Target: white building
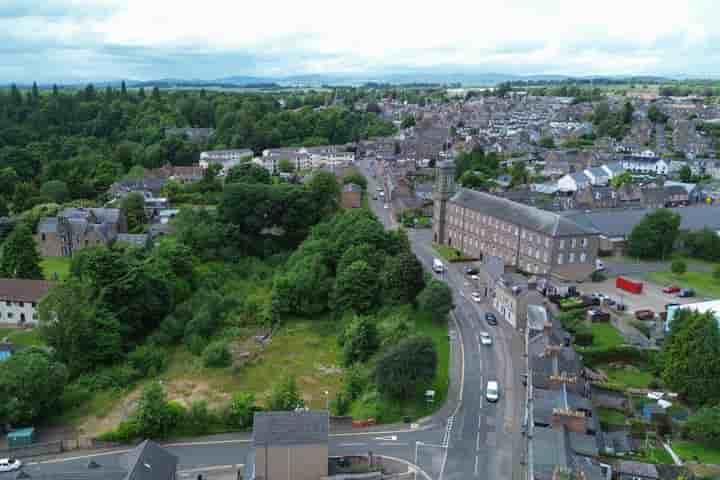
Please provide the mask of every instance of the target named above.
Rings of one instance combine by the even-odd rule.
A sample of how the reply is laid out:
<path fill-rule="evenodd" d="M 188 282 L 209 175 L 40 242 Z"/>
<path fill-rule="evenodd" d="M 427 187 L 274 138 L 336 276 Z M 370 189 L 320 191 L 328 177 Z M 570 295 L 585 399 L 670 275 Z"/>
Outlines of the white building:
<path fill-rule="evenodd" d="M 578 173 L 566 174 L 558 180 L 558 190 L 564 192 L 575 192 L 591 184 L 591 180 L 585 172 L 580 172 Z"/>
<path fill-rule="evenodd" d="M 304 170 L 313 168 L 330 167 L 341 167 L 355 162 L 355 153 L 346 151 L 343 146 L 321 146 L 319 147 L 285 148 L 267 149 L 263 150 L 262 156 L 254 158 L 253 162 L 263 167 L 272 173 L 277 173 L 279 170 L 279 164 L 281 160 L 285 159 L 289 160 L 295 170 Z"/>
<path fill-rule="evenodd" d="M 584 173 L 590 180 L 591 185 L 596 186 L 604 186 L 608 184 L 610 179 L 610 174 L 607 170 L 602 167 L 594 167 L 584 170 Z"/>
<path fill-rule="evenodd" d="M 623 158 L 620 162 L 621 166 L 626 170 L 636 173 L 648 174 L 667 175 L 670 169 L 669 162 L 663 159 L 650 157 L 629 156 Z"/>
<path fill-rule="evenodd" d="M 201 152 L 200 157 L 199 166 L 203 169 L 207 169 L 211 163 L 221 165 L 222 168 L 221 175 L 226 175 L 229 169 L 241 163 L 242 159 L 252 159 L 253 155 L 253 151 L 249 149 L 233 149 L 229 150 L 216 150 Z"/>
<path fill-rule="evenodd" d="M 40 300 L 50 289 L 54 283 L 40 280 L 12 279 L 0 279 L 0 325 L 34 326 L 38 324 L 37 311 L 37 306 Z"/>

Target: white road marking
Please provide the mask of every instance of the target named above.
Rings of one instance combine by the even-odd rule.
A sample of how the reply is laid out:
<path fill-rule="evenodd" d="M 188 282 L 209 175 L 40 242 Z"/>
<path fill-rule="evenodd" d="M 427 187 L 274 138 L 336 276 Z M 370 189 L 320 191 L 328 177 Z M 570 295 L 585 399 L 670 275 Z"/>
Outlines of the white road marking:
<path fill-rule="evenodd" d="M 337 445 L 340 447 L 348 447 L 363 446 L 367 445 L 367 443 L 341 443 Z"/>
<path fill-rule="evenodd" d="M 397 436 L 393 435 L 392 436 L 380 437 L 376 437 L 375 440 L 382 441 L 395 441 L 397 440 Z"/>
<path fill-rule="evenodd" d="M 476 450 L 479 451 L 480 449 L 480 432 L 477 433 L 476 446 Z"/>
<path fill-rule="evenodd" d="M 408 444 L 409 443 L 401 442 L 382 442 L 377 444 L 377 445 L 382 446 L 388 446 L 392 447 L 407 446 Z"/>
<path fill-rule="evenodd" d="M 474 473 L 477 477 L 479 470 L 478 472 L 479 462 L 479 458 L 476 454 L 475 461 Z"/>
<path fill-rule="evenodd" d="M 179 474 L 185 474 L 185 475 L 194 473 L 199 472 L 204 472 L 215 471 L 230 468 L 237 468 L 239 469 L 244 467 L 244 464 L 230 464 L 228 465 L 221 465 L 205 467 L 200 467 L 191 469 L 183 470 L 178 471 Z"/>

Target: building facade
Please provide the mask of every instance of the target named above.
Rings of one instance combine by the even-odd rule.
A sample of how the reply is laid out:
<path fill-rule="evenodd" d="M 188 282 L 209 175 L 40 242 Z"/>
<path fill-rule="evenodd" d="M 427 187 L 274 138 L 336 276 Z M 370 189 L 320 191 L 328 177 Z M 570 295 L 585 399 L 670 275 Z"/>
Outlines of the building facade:
<path fill-rule="evenodd" d="M 39 250 L 42 256 L 50 257 L 57 256 L 72 256 L 73 252 L 85 248 L 95 246 L 107 246 L 114 242 L 118 234 L 127 232 L 127 227 L 124 213 L 121 209 L 105 208 L 67 208 L 56 217 L 46 217 L 41 219 L 34 237 Z"/>
<path fill-rule="evenodd" d="M 39 280 L 15 279 L 0 279 L 0 324 L 19 326 L 34 326 L 38 324 L 37 311 L 37 306 L 42 297 L 45 296 L 53 285 L 51 282 Z"/>
<path fill-rule="evenodd" d="M 445 162 L 438 167 L 434 207 L 434 242 L 459 249 L 464 255 L 473 258 L 483 258 L 484 254 L 502 258 L 506 265 L 530 274 L 555 276 L 572 280 L 584 279 L 594 271 L 598 248 L 598 235 L 596 231 L 582 226 L 563 216 L 482 192 L 466 189 L 455 190 L 453 164 Z"/>

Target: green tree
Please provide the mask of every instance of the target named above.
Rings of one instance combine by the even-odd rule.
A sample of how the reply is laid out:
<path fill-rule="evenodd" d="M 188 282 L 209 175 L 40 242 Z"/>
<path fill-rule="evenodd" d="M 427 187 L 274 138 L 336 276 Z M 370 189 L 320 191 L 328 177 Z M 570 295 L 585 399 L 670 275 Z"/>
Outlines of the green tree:
<path fill-rule="evenodd" d="M 384 301 L 391 304 L 404 304 L 413 303 L 418 295 L 425 286 L 424 273 L 422 265 L 415 255 L 410 251 L 406 250 L 395 256 L 387 257 L 385 263 L 381 276 L 382 294 Z"/>
<path fill-rule="evenodd" d="M 698 258 L 709 261 L 716 261 L 720 260 L 720 238 L 715 231 L 706 227 L 703 229 L 686 233 L 684 239 L 685 248 L 687 252 L 691 257 Z"/>
<path fill-rule="evenodd" d="M 291 173 L 295 171 L 295 167 L 291 161 L 287 158 L 283 158 L 279 160 L 278 164 L 278 168 L 281 173 Z"/>
<path fill-rule="evenodd" d="M 379 279 L 377 270 L 373 269 L 365 260 L 358 260 L 338 271 L 334 291 L 334 302 L 336 307 L 339 311 L 351 309 L 357 313 L 366 313 L 375 305 L 378 291 Z"/>
<path fill-rule="evenodd" d="M 122 338 L 120 333 L 121 327 L 116 317 L 103 305 L 98 302 L 91 288 L 74 279 L 70 279 L 52 289 L 40 303 L 39 309 L 40 331 L 47 344 L 52 347 L 61 361 L 65 363 L 73 375 L 96 368 L 104 364 L 110 364 L 122 357 Z"/>
<path fill-rule="evenodd" d="M 131 192 L 123 200 L 121 206 L 126 215 L 127 221 L 127 228 L 130 233 L 141 233 L 147 220 L 145 212 L 145 201 L 143 195 L 137 192 Z"/>
<path fill-rule="evenodd" d="M 632 183 L 632 175 L 629 171 L 625 171 L 620 174 L 613 177 L 610 181 L 611 186 L 616 190 L 620 189 L 623 185 Z"/>
<path fill-rule="evenodd" d="M 463 187 L 473 189 L 481 189 L 487 187 L 488 183 L 487 179 L 481 175 L 476 173 L 472 171 L 465 171 L 460 177 L 458 181 Z"/>
<path fill-rule="evenodd" d="M 250 162 L 248 163 L 242 163 L 231 168 L 228 173 L 225 179 L 226 183 L 238 183 L 242 182 L 247 183 L 254 183 L 271 184 L 271 175 L 266 169 L 259 165 Z"/>
<path fill-rule="evenodd" d="M 411 337 L 404 340 L 383 353 L 377 363 L 375 370 L 375 380 L 380 392 L 395 398 L 407 399 L 421 387 L 430 384 L 435 376 L 438 363 L 438 355 L 432 339 L 428 337 Z"/>
<path fill-rule="evenodd" d="M 52 180 L 44 183 L 41 187 L 40 191 L 42 195 L 52 202 L 61 204 L 67 200 L 69 196 L 69 192 L 67 184 L 65 182 L 58 180 Z"/>
<path fill-rule="evenodd" d="M 687 266 L 685 262 L 681 260 L 674 260 L 671 264 L 671 270 L 673 274 L 678 275 L 683 275 L 687 270 Z"/>
<path fill-rule="evenodd" d="M 671 389 L 679 393 L 685 398 L 696 404 L 706 405 L 720 398 L 720 382 L 707 381 L 720 376 L 720 331 L 716 320 L 711 312 L 703 313 L 686 310 L 681 310 L 675 314 L 671 326 L 670 332 L 664 344 L 661 356 L 661 374 L 663 382 Z"/>
<path fill-rule="evenodd" d="M 681 219 L 680 215 L 667 209 L 659 209 L 651 213 L 647 214 L 633 229 L 630 235 L 629 240 L 628 250 L 631 256 L 646 259 L 663 259 L 669 257 L 673 249 L 679 233 L 679 228 Z"/>
<path fill-rule="evenodd" d="M 40 258 L 30 228 L 23 223 L 17 225 L 6 239 L 2 246 L 0 261 L 0 275 L 6 278 L 35 279 L 43 279 L 42 270 L 40 266 Z"/>
<path fill-rule="evenodd" d="M 416 124 L 416 120 L 414 115 L 410 115 L 406 116 L 402 119 L 401 128 L 405 129 L 407 128 L 414 127 Z"/>
<path fill-rule="evenodd" d="M 428 284 L 418 296 L 418 306 L 420 310 L 429 314 L 433 320 L 440 322 L 447 320 L 447 316 L 452 308 L 453 304 L 452 292 L 446 283 L 433 279 Z"/>
<path fill-rule="evenodd" d="M 308 183 L 308 187 L 315 197 L 322 212 L 325 215 L 331 214 L 337 211 L 339 207 L 339 200 L 341 191 L 340 186 L 333 172 L 319 171 L 314 173 Z"/>
<path fill-rule="evenodd" d="M 720 282 L 720 265 L 716 265 L 713 270 L 713 274 L 712 272 L 713 277 L 716 281 Z"/>
<path fill-rule="evenodd" d="M 10 198 L 14 194 L 15 190 L 15 186 L 19 183 L 20 179 L 15 170 L 11 167 L 6 167 L 1 169 L 0 170 L 0 196 L 4 196 L 6 198 Z"/>
<path fill-rule="evenodd" d="M 686 425 L 687 430 L 691 438 L 704 444 L 714 447 L 720 446 L 720 404 L 712 407 L 704 407 L 688 418 Z"/>
<path fill-rule="evenodd" d="M 254 412 L 255 412 L 255 394 L 238 392 L 234 394 L 231 401 L 226 414 L 226 421 L 231 425 L 238 428 L 245 428 L 252 425 Z"/>
<path fill-rule="evenodd" d="M 370 317 L 358 316 L 353 319 L 345 329 L 341 338 L 343 347 L 342 351 L 343 365 L 350 366 L 358 362 L 364 362 L 370 358 L 379 348 L 380 342 L 377 328 L 374 322 Z"/>
<path fill-rule="evenodd" d="M 226 341 L 222 340 L 210 343 L 204 350 L 202 355 L 203 359 L 203 363 L 205 367 L 214 368 L 220 368 L 229 366 L 232 362 L 232 358 Z"/>
<path fill-rule="evenodd" d="M 525 161 L 515 161 L 510 168 L 511 181 L 511 185 L 513 187 L 527 184 L 529 182 L 530 176 L 527 170 Z"/>
<path fill-rule="evenodd" d="M 544 137 L 543 137 L 538 141 L 538 145 L 544 148 L 555 148 L 555 143 L 553 138 L 548 136 Z"/>
<path fill-rule="evenodd" d="M 163 388 L 159 383 L 154 382 L 144 387 L 134 417 L 137 427 L 137 432 L 141 437 L 159 439 L 166 438 L 177 425 L 180 420 L 179 410 L 169 403 L 165 392 Z"/>
<path fill-rule="evenodd" d="M 68 373 L 66 367 L 61 363 L 55 360 L 49 352 L 35 347 L 31 347 L 14 353 L 10 358 L 0 363 L 0 422 L 16 424 L 30 424 L 51 414 L 56 413 L 60 398 L 68 379 Z"/>
<path fill-rule="evenodd" d="M 683 182 L 691 182 L 693 178 L 692 170 L 691 170 L 690 166 L 686 165 L 683 165 L 678 172 L 679 179 Z"/>
<path fill-rule="evenodd" d="M 291 411 L 304 405 L 298 385 L 294 376 L 285 373 L 280 380 L 273 385 L 268 402 L 268 410 L 275 411 Z"/>
<path fill-rule="evenodd" d="M 359 171 L 354 171 L 347 175 L 343 179 L 343 184 L 355 184 L 359 186 L 364 190 L 368 189 L 367 188 L 367 180 Z"/>

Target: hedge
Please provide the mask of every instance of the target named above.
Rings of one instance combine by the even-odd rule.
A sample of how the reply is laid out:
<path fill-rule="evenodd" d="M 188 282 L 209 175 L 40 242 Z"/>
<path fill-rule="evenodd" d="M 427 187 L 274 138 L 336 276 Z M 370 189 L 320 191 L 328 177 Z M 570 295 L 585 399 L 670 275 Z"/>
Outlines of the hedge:
<path fill-rule="evenodd" d="M 615 363 L 627 363 L 640 362 L 652 365 L 654 362 L 656 352 L 651 350 L 641 349 L 626 345 L 622 345 L 614 348 L 590 347 L 582 347 L 578 348 L 578 352 L 582 355 L 584 362 L 589 366 L 600 364 Z"/>

